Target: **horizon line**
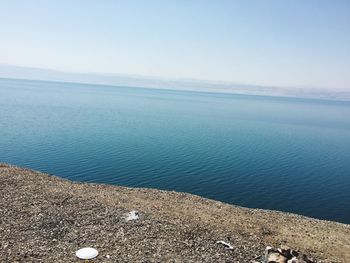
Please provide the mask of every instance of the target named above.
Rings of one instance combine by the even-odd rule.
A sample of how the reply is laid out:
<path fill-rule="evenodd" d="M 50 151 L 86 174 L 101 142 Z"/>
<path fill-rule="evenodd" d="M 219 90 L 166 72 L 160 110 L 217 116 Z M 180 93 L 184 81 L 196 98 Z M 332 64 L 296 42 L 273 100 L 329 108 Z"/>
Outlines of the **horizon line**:
<path fill-rule="evenodd" d="M 26 69 L 51 71 L 53 73 L 78 74 L 78 75 L 108 77 L 125 77 L 138 78 L 150 80 L 174 81 L 185 82 L 194 82 L 198 83 L 226 85 L 263 87 L 270 88 L 290 89 L 291 88 L 301 89 L 326 90 L 335 90 L 337 91 L 350 90 L 350 86 L 349 88 L 342 87 L 334 89 L 334 88 L 318 86 L 299 84 L 301 85 L 272 85 L 252 83 L 244 83 L 232 81 L 222 80 L 206 79 L 202 79 L 190 77 L 169 77 L 150 75 L 145 75 L 134 73 L 120 73 L 102 72 L 80 71 L 60 69 L 48 68 L 32 66 L 17 65 L 4 63 L 0 63 L 0 67 L 2 66 L 9 67 Z M 1 78 L 1 71 L 0 76 Z"/>

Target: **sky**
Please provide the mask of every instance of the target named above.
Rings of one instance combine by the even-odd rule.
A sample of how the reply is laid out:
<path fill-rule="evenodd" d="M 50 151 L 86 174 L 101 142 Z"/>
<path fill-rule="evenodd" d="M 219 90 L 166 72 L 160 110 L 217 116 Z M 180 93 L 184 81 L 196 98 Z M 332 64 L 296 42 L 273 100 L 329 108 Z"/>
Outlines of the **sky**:
<path fill-rule="evenodd" d="M 350 89 L 350 1 L 325 0 L 240 0 L 210 0 L 163 0 L 159 1 L 147 0 L 109 0 L 90 1 L 86 0 L 0 0 L 0 64 L 4 64 L 79 72 L 144 75 L 166 78 L 184 78 L 223 81 L 256 85 L 322 87 L 333 89 Z"/>

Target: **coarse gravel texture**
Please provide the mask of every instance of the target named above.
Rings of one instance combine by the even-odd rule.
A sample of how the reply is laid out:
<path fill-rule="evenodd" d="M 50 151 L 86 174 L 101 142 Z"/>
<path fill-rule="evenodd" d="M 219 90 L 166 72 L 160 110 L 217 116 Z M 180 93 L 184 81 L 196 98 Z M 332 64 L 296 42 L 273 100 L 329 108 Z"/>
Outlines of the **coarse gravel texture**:
<path fill-rule="evenodd" d="M 81 262 L 75 255 L 75 251 L 83 247 L 95 247 L 99 252 L 98 257 L 89 262 L 252 262 L 261 261 L 266 245 L 277 246 L 286 245 L 307 255 L 316 262 L 350 262 L 350 225 L 313 219 L 302 216 L 281 212 L 243 208 L 189 194 L 149 189 L 129 188 L 109 185 L 74 182 L 46 174 L 5 164 L 0 164 L 0 262 Z M 138 210 L 140 218 L 136 220 L 126 221 L 125 215 L 132 210 Z M 234 246 L 232 250 L 226 249 L 224 245 L 217 243 L 220 239 Z"/>

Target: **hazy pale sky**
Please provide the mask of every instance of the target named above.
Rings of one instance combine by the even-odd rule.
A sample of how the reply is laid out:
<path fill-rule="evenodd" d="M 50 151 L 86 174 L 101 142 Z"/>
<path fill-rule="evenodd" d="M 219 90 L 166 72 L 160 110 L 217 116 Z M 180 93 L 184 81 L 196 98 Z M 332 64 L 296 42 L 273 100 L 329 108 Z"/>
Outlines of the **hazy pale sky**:
<path fill-rule="evenodd" d="M 199 0 L 124 1 L 52 0 L 0 0 L 0 63 L 6 64 L 55 69 L 68 71 L 133 74 L 174 78 L 191 78 L 228 81 L 251 84 L 292 86 L 297 85 L 350 89 L 350 1 L 324 0 L 270 0 L 262 1 L 243 0 L 239 1 Z"/>

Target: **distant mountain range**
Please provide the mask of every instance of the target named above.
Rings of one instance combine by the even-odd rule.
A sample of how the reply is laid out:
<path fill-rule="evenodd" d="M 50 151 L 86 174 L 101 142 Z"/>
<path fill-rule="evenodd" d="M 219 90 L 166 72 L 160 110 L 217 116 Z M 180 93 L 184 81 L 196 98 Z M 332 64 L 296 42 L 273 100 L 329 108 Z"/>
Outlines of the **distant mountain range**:
<path fill-rule="evenodd" d="M 350 101 L 350 89 L 331 89 L 303 87 L 285 87 L 265 86 L 241 84 L 226 82 L 198 80 L 192 79 L 170 79 L 153 77 L 149 77 L 133 75 L 109 74 L 85 73 L 74 73 L 47 69 L 24 67 L 0 64 L 0 78 L 10 78 L 53 81 L 81 83 L 100 84 L 118 86 L 125 86 L 162 89 L 183 90 L 220 93 L 258 95 L 271 96 L 294 97 Z"/>

